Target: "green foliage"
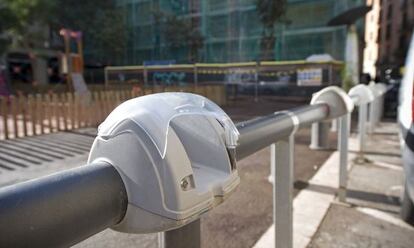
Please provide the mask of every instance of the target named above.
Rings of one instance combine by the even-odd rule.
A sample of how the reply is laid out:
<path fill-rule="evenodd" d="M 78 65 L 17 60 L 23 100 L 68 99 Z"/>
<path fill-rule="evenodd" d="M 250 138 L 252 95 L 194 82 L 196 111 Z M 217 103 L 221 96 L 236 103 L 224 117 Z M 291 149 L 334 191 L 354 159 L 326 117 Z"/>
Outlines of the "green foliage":
<path fill-rule="evenodd" d="M 31 24 L 38 22 L 43 23 L 47 21 L 49 13 L 53 10 L 55 2 L 50 0 L 4 0 L 8 9 L 15 17 L 18 25 L 14 27 L 18 29 L 25 29 Z"/>
<path fill-rule="evenodd" d="M 12 42 L 15 47 L 32 48 L 36 46 L 35 44 L 43 44 L 48 38 L 39 28 L 47 23 L 49 12 L 54 8 L 54 1 L 46 0 L 3 0 L 2 10 L 4 14 L 0 14 L 2 18 L 2 22 L 5 21 L 7 27 L 0 27 L 0 33 L 8 38 L 8 43 Z"/>
<path fill-rule="evenodd" d="M 9 34 L 9 32 L 10 28 L 14 26 L 16 21 L 15 17 L 14 17 L 8 9 L 3 6 L 0 6 L 0 21 L 1 19 L 0 26 L 0 56 L 5 53 L 5 52 L 11 43 L 11 38 Z"/>
<path fill-rule="evenodd" d="M 115 0 L 54 0 L 55 4 L 54 13 L 49 23 L 54 31 L 58 31 L 62 28 L 66 28 L 82 32 L 86 50 L 91 51 L 87 59 L 94 61 L 99 61 L 108 64 L 113 63 L 114 58 L 121 56 L 126 44 L 126 34 L 124 26 L 124 19 L 120 10 L 116 5 Z"/>
<path fill-rule="evenodd" d="M 260 43 L 261 50 L 261 54 L 260 56 L 262 60 L 274 60 L 274 46 L 276 39 L 275 35 L 275 31 L 277 23 L 287 23 L 288 21 L 286 17 L 287 0 L 256 0 L 256 9 L 258 13 L 261 22 L 263 26 L 262 35 Z"/>
<path fill-rule="evenodd" d="M 186 48 L 188 51 L 188 62 L 196 62 L 199 58 L 199 51 L 204 45 L 204 38 L 199 30 L 197 25 L 193 24 L 191 19 L 185 19 L 177 17 L 176 15 L 165 12 L 158 11 L 154 13 L 154 17 L 156 20 L 157 24 L 162 26 L 161 30 L 165 36 L 165 42 L 168 48 L 172 50 L 180 48 Z"/>
<path fill-rule="evenodd" d="M 344 89 L 347 93 L 355 84 L 355 82 L 353 82 L 352 77 L 349 76 L 347 71 L 347 67 L 345 64 L 342 68 L 341 73 L 342 85 L 342 89 Z"/>
<path fill-rule="evenodd" d="M 119 8 L 118 9 L 114 0 L 5 0 L 1 0 L 0 5 L 0 17 L 2 21 L 0 24 L 0 55 L 10 43 L 13 39 L 13 45 L 17 47 L 30 48 L 37 48 L 50 39 L 51 32 L 57 37 L 61 28 L 66 28 L 82 32 L 85 46 L 88 50 L 93 52 L 89 57 L 91 60 L 109 63 L 123 52 L 126 44 L 126 35 L 124 27 L 124 19 Z"/>

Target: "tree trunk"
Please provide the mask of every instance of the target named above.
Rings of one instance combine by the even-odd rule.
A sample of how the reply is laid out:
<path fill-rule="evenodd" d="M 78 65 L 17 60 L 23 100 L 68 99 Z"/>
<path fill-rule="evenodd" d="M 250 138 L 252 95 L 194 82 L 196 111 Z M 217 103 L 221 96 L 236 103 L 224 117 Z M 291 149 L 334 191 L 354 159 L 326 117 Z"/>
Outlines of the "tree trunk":
<path fill-rule="evenodd" d="M 270 61 L 274 60 L 275 56 L 274 51 L 274 47 L 276 39 L 273 33 L 268 35 L 263 35 L 261 39 L 260 45 L 261 51 L 261 55 L 260 57 L 262 61 Z"/>

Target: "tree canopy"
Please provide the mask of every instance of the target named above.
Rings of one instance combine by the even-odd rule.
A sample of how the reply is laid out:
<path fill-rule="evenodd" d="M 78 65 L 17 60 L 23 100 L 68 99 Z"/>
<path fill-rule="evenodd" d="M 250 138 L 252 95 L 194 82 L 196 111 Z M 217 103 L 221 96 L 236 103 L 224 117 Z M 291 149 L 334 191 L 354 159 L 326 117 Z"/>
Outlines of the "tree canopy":
<path fill-rule="evenodd" d="M 60 29 L 65 28 L 83 32 L 84 45 L 91 53 L 87 54 L 87 59 L 97 62 L 110 63 L 112 58 L 119 56 L 123 50 L 126 42 L 125 38 L 124 21 L 120 10 L 116 5 L 115 0 L 7 0 L 3 0 L 0 4 L 0 17 L 2 21 L 0 24 L 0 46 L 3 45 L 3 51 L 11 43 L 16 47 L 29 48 L 37 48 L 50 41 L 51 37 L 57 37 Z"/>
<path fill-rule="evenodd" d="M 286 18 L 287 0 L 256 0 L 256 7 L 259 17 L 259 19 L 263 26 L 262 33 L 261 41 L 260 42 L 261 54 L 260 56 L 262 60 L 274 60 L 274 47 L 276 39 L 275 32 L 277 23 L 288 23 L 288 20 Z"/>
<path fill-rule="evenodd" d="M 85 46 L 90 53 L 89 56 L 92 61 L 100 61 L 104 63 L 111 63 L 112 59 L 120 56 L 125 47 L 126 41 L 126 35 L 123 16 L 120 10 L 116 5 L 115 0 L 55 0 L 54 14 L 51 17 L 50 23 L 53 30 L 59 30 L 61 27 L 83 32 L 84 42 Z"/>
<path fill-rule="evenodd" d="M 0 57 L 11 43 L 11 38 L 8 32 L 10 28 L 14 26 L 16 22 L 15 17 L 5 8 L 1 6 L 0 7 L 0 20 L 2 20 L 0 23 Z"/>
<path fill-rule="evenodd" d="M 156 11 L 153 13 L 156 24 L 161 26 L 161 30 L 165 37 L 165 45 L 171 50 L 175 50 L 181 48 L 185 48 L 187 51 L 187 60 L 192 62 L 196 62 L 199 58 L 199 51 L 204 45 L 204 38 L 201 33 L 197 25 L 194 24 L 192 19 L 186 19 L 178 17 L 174 14 L 162 11 Z"/>

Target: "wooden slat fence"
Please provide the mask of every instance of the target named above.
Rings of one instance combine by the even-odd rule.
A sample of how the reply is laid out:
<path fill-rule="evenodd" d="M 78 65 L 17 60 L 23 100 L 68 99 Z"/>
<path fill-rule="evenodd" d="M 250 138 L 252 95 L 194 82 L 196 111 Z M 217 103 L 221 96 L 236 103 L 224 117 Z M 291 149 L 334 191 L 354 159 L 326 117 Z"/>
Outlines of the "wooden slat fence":
<path fill-rule="evenodd" d="M 21 137 L 32 136 L 87 127 L 95 127 L 100 124 L 113 109 L 121 103 L 132 98 L 148 94 L 163 92 L 189 92 L 205 96 L 220 105 L 226 105 L 226 98 L 224 86 L 210 86 L 186 87 L 180 87 L 148 88 L 140 90 L 135 90 L 125 89 L 93 91 L 87 94 L 65 93 L 30 94 L 26 96 L 20 96 L 0 97 L 0 139 L 8 139 Z"/>

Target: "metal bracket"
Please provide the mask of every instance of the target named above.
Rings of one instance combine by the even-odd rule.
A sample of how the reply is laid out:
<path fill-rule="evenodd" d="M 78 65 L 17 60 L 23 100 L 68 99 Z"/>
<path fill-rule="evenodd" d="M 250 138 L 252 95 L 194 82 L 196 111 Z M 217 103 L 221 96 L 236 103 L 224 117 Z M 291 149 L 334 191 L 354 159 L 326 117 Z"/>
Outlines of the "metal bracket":
<path fill-rule="evenodd" d="M 336 86 L 329 86 L 314 94 L 310 104 L 312 105 L 320 103 L 326 103 L 329 107 L 329 115 L 327 120 L 331 120 L 339 117 L 351 112 L 353 110 L 354 106 L 352 99 L 347 95 L 345 91 L 340 88 Z"/>
<path fill-rule="evenodd" d="M 350 89 L 349 93 L 347 94 L 352 98 L 357 98 L 357 101 L 353 103 L 358 106 L 363 104 L 367 104 L 371 102 L 375 99 L 375 96 L 373 91 L 371 87 L 367 86 L 368 85 L 359 84 Z"/>
<path fill-rule="evenodd" d="M 374 85 L 375 89 L 377 90 L 378 94 L 383 95 L 386 93 L 387 89 L 387 88 L 386 84 L 382 83 L 378 83 Z"/>

